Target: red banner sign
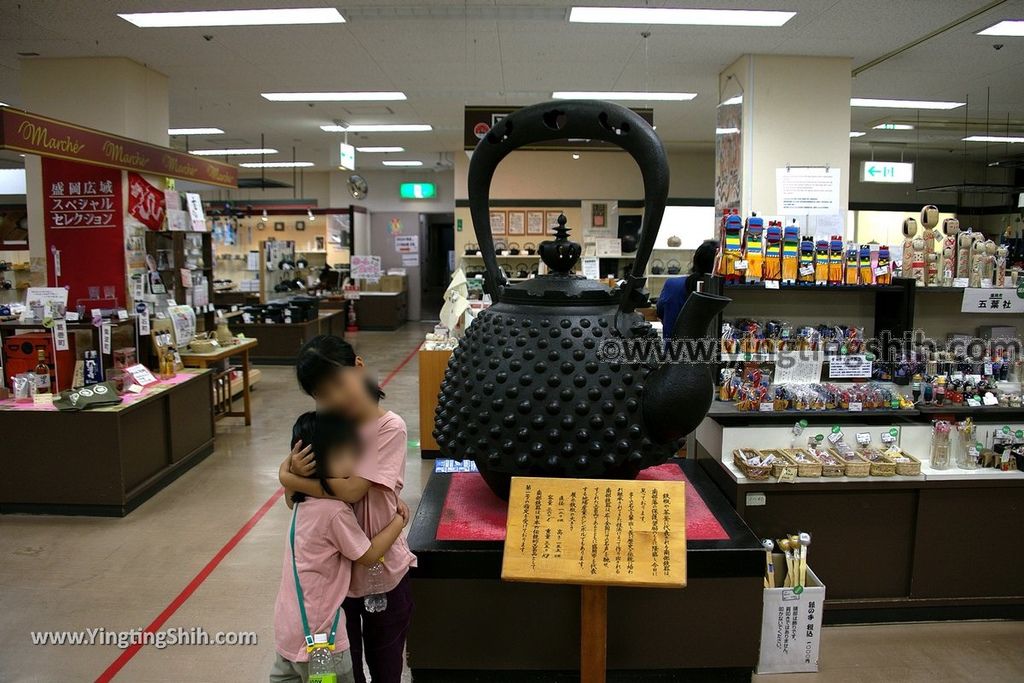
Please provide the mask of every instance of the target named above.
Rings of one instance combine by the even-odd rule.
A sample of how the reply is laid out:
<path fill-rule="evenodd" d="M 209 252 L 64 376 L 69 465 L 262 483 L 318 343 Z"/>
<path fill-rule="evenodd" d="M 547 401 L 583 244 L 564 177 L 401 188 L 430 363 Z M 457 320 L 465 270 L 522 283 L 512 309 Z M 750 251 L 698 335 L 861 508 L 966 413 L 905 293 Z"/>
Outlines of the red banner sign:
<path fill-rule="evenodd" d="M 155 188 L 140 175 L 131 172 L 127 174 L 128 184 L 128 213 L 142 223 L 151 230 L 160 230 L 163 226 L 166 213 L 166 207 L 165 194 Z"/>
<path fill-rule="evenodd" d="M 73 307 L 78 299 L 93 299 L 92 289 L 105 292 L 109 287 L 120 305 L 125 303 L 125 260 L 122 185 L 121 171 L 93 165 L 43 157 L 42 162 L 42 176 L 46 246 L 49 286 L 67 286 L 70 290 L 69 305 Z"/>
<path fill-rule="evenodd" d="M 125 170 L 164 176 L 224 187 L 237 188 L 238 168 L 232 165 L 202 158 L 183 152 L 146 143 L 3 106 L 0 110 L 0 148 L 48 157 L 93 164 Z"/>

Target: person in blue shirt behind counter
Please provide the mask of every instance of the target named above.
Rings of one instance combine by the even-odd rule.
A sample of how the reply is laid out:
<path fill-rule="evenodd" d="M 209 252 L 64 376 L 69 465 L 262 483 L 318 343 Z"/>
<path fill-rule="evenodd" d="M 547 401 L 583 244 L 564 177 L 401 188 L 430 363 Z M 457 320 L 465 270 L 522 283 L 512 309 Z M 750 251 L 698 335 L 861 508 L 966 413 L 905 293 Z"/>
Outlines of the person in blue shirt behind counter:
<path fill-rule="evenodd" d="M 663 336 L 666 340 L 670 337 L 678 316 L 686 300 L 692 292 L 696 291 L 698 282 L 713 272 L 715 260 L 719 244 L 716 240 L 705 240 L 694 252 L 690 273 L 679 277 L 667 279 L 657 299 L 656 308 L 657 315 L 663 324 Z"/>

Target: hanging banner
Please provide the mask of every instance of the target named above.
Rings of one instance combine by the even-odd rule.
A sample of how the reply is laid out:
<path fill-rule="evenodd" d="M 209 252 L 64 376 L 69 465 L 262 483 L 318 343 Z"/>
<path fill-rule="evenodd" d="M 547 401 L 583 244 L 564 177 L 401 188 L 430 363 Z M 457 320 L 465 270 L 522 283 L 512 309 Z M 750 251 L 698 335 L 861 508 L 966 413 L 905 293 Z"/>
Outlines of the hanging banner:
<path fill-rule="evenodd" d="M 165 194 L 150 184 L 140 174 L 128 172 L 128 213 L 142 223 L 149 229 L 155 231 L 162 229 L 166 213 L 165 208 Z"/>
<path fill-rule="evenodd" d="M 44 157 L 41 162 L 46 250 L 51 261 L 60 258 L 60 268 L 48 268 L 48 286 L 70 288 L 69 302 L 72 308 L 77 300 L 90 298 L 90 289 L 112 287 L 119 304 L 125 301 L 125 271 L 126 267 L 124 221 L 121 172 L 104 167 Z"/>
<path fill-rule="evenodd" d="M 238 179 L 238 168 L 229 164 L 198 157 L 188 153 L 142 142 L 8 107 L 0 107 L 0 148 L 52 158 L 82 162 L 129 171 L 133 171 L 193 181 L 223 187 L 236 188 Z"/>

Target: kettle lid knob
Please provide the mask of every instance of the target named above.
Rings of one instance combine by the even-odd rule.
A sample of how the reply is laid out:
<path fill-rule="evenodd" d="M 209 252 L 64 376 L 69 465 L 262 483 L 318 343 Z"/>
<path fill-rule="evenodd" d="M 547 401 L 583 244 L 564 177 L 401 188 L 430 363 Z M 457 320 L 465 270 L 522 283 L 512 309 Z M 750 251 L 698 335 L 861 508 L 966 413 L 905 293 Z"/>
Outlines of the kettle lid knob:
<path fill-rule="evenodd" d="M 554 240 L 546 240 L 539 245 L 538 250 L 540 257 L 552 273 L 563 274 L 569 274 L 578 262 L 582 252 L 581 244 L 568 239 L 569 230 L 566 226 L 567 219 L 564 214 L 560 214 L 557 220 Z"/>

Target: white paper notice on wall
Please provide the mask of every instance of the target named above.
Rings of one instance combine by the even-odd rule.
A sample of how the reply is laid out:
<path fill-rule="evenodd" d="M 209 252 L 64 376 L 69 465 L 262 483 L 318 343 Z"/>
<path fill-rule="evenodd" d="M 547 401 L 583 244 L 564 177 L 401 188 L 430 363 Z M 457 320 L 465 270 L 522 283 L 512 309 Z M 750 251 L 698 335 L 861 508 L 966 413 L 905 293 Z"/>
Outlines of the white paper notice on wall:
<path fill-rule="evenodd" d="M 598 279 L 600 276 L 599 259 L 595 257 L 584 257 L 582 260 L 582 272 L 584 276 L 589 279 Z"/>
<path fill-rule="evenodd" d="M 820 382 L 823 362 L 823 353 L 819 351 L 779 351 L 777 357 L 773 382 L 777 384 L 810 384 Z"/>
<path fill-rule="evenodd" d="M 859 354 L 839 356 L 831 356 L 828 358 L 829 366 L 829 378 L 833 379 L 854 378 L 870 378 L 872 374 L 873 361 L 868 359 L 865 355 Z"/>
<path fill-rule="evenodd" d="M 401 262 L 403 266 L 418 266 L 420 265 L 418 253 L 413 253 L 411 254 L 402 254 Z"/>
<path fill-rule="evenodd" d="M 109 322 L 104 322 L 101 326 L 101 353 L 108 355 L 111 353 L 111 326 Z"/>
<path fill-rule="evenodd" d="M 419 250 L 418 247 L 418 235 L 395 235 L 394 240 L 395 252 L 402 254 L 417 254 Z"/>
<path fill-rule="evenodd" d="M 841 210 L 840 205 L 840 169 L 820 167 L 787 167 L 776 169 L 776 192 L 777 198 L 776 213 L 786 215 L 808 215 L 839 214 Z"/>

